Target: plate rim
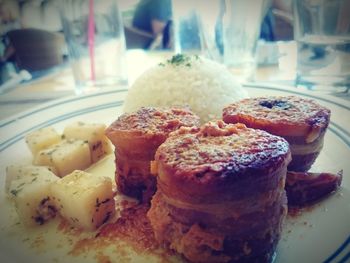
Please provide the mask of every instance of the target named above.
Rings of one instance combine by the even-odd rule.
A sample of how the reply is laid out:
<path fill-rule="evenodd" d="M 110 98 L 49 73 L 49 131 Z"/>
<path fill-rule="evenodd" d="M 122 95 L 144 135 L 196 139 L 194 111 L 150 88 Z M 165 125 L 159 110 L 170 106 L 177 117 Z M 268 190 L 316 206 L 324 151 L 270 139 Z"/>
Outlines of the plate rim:
<path fill-rule="evenodd" d="M 33 115 L 54 107 L 63 105 L 68 103 L 80 101 L 86 99 L 90 99 L 94 97 L 104 96 L 112 94 L 127 92 L 129 90 L 124 88 L 125 89 L 108 89 L 88 94 L 77 96 L 76 95 L 70 96 L 44 103 L 30 109 L 11 116 L 0 121 L 0 130 L 18 120 L 29 118 Z M 0 143 L 0 153 L 4 151 L 12 145 L 23 139 L 24 135 L 31 130 L 37 129 L 48 125 L 52 125 L 58 122 L 80 115 L 114 107 L 119 107 L 123 105 L 124 100 L 122 99 L 113 102 L 103 103 L 93 107 L 89 107 L 65 114 L 65 115 L 58 114 L 55 118 L 48 118 L 47 120 L 18 133 L 13 135 L 11 138 Z M 342 108 L 350 112 L 350 107 L 346 105 L 350 103 L 344 99 L 333 97 L 331 101 L 328 96 L 321 94 L 315 94 L 315 92 L 311 92 L 298 90 L 294 87 L 286 86 L 277 84 L 265 83 L 248 83 L 243 86 L 247 88 L 265 89 L 285 92 L 308 97 L 318 100 L 324 101 Z M 330 127 L 328 128 L 350 148 L 350 132 L 349 132 L 334 122 L 330 122 Z M 339 245 L 332 254 L 327 257 L 324 262 L 333 262 L 350 244 L 350 233 L 341 245 Z M 348 252 L 339 262 L 344 262 L 350 258 L 350 252 Z"/>

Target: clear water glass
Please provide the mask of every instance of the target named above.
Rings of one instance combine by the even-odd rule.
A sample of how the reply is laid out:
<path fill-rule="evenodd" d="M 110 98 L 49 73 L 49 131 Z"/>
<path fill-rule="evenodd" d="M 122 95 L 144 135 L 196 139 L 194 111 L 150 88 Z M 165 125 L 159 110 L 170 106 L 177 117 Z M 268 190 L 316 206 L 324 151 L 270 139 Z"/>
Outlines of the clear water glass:
<path fill-rule="evenodd" d="M 263 18 L 271 1 L 269 0 L 257 0 L 253 1 L 239 0 L 221 0 L 203 1 L 181 0 L 173 0 L 174 26 L 175 51 L 182 53 L 194 53 L 201 54 L 209 58 L 226 65 L 239 80 L 245 81 L 253 78 L 256 67 L 256 51 L 257 41 L 260 33 L 260 29 Z"/>
<path fill-rule="evenodd" d="M 305 87 L 311 90 L 330 92 L 340 92 L 349 91 L 350 85 L 350 0 L 294 0 L 294 33 L 297 44 L 297 70 L 296 85 Z"/>
<path fill-rule="evenodd" d="M 124 33 L 122 20 L 117 1 L 115 0 L 62 0 L 60 9 L 63 28 L 68 50 L 69 57 L 75 81 L 77 94 L 98 90 L 104 87 L 118 87 L 127 85 L 126 50 Z"/>

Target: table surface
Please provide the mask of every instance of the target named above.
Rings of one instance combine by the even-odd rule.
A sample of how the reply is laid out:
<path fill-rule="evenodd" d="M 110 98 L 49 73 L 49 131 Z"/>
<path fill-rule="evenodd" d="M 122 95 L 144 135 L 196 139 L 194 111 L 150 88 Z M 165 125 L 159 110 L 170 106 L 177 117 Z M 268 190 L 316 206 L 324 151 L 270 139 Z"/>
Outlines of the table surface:
<path fill-rule="evenodd" d="M 13 115 L 29 109 L 49 101 L 66 96 L 74 95 L 74 80 L 70 66 L 67 64 L 41 77 L 18 85 L 9 91 L 0 95 L 0 120 L 3 120 Z M 285 85 L 294 86 L 295 70 L 295 57 L 293 51 L 289 51 L 292 47 L 288 44 L 279 44 L 279 52 L 284 53 L 287 48 L 289 56 L 281 56 L 275 64 L 259 65 L 256 70 L 253 82 L 260 83 L 284 84 Z M 163 61 L 165 57 L 169 57 L 172 53 L 162 51 L 154 52 L 147 52 L 143 50 L 129 50 L 127 54 L 128 76 L 129 86 L 147 69 Z M 350 101 L 350 96 L 348 92 L 337 96 Z"/>

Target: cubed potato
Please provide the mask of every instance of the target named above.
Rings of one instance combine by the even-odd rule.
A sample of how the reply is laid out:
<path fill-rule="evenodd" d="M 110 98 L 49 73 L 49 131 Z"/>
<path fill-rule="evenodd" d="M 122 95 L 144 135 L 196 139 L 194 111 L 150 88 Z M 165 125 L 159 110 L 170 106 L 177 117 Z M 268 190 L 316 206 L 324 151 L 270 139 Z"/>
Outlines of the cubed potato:
<path fill-rule="evenodd" d="M 74 122 L 74 123 L 67 125 L 64 130 L 63 135 L 66 139 L 80 139 L 88 141 L 91 153 L 92 163 L 96 162 L 107 154 L 112 152 L 111 144 L 109 140 L 104 133 L 106 128 L 106 124 L 90 123 L 78 122 Z"/>
<path fill-rule="evenodd" d="M 75 170 L 83 170 L 87 168 L 91 165 L 91 158 L 90 154 L 89 145 L 87 141 L 80 140 L 74 139 L 65 139 L 59 143 L 37 153 L 37 154 L 34 160 L 34 165 L 42 165 L 53 166 L 57 171 L 58 176 L 62 177 L 70 173 Z"/>
<path fill-rule="evenodd" d="M 9 190 L 10 185 L 13 180 L 16 180 L 21 178 L 25 176 L 34 176 L 35 174 L 44 173 L 48 171 L 54 173 L 55 175 L 57 171 L 53 167 L 45 166 L 24 165 L 11 165 L 7 167 L 6 166 L 6 171 L 5 188 L 7 193 Z"/>
<path fill-rule="evenodd" d="M 13 199 L 20 219 L 26 226 L 40 225 L 56 215 L 57 210 L 53 203 L 53 199 L 50 193 L 50 185 L 59 179 L 56 175 L 49 171 L 44 169 L 37 173 L 33 173 L 11 181 L 9 189 L 9 193 Z"/>
<path fill-rule="evenodd" d="M 57 181 L 51 185 L 51 190 L 55 204 L 63 218 L 69 221 L 73 226 L 87 230 L 94 230 L 107 221 L 115 212 L 115 204 L 111 179 L 106 177 L 97 177 L 83 171 L 76 170 L 72 173 Z"/>
<path fill-rule="evenodd" d="M 26 134 L 25 140 L 29 148 L 33 155 L 34 156 L 40 151 L 47 148 L 52 145 L 58 143 L 61 139 L 61 135 L 57 133 L 53 127 L 46 127 L 33 132 L 32 132 L 27 135 Z"/>

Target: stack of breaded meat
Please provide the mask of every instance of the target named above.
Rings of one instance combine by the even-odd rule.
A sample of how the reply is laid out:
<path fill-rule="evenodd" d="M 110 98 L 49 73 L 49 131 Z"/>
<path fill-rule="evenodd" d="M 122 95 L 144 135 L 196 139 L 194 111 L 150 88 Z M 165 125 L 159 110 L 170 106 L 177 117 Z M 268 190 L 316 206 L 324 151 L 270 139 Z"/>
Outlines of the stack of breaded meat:
<path fill-rule="evenodd" d="M 324 107 L 312 100 L 294 96 L 271 96 L 269 97 L 262 97 L 245 99 L 227 106 L 223 111 L 223 120 L 227 123 L 243 123 L 249 127 L 264 130 L 272 134 L 280 136 L 286 139 L 290 144 L 292 155 L 292 160 L 287 170 L 294 171 L 305 171 L 309 170 L 319 154 L 323 146 L 324 136 L 330 120 L 330 110 Z"/>
<path fill-rule="evenodd" d="M 156 178 L 150 174 L 150 163 L 154 158 L 155 153 L 160 144 L 164 142 L 170 133 L 182 127 L 190 127 L 199 125 L 199 117 L 195 115 L 187 108 L 162 108 L 144 107 L 135 112 L 122 114 L 115 122 L 110 125 L 106 131 L 107 137 L 111 140 L 115 147 L 116 179 L 118 190 L 122 193 L 129 196 L 137 198 L 146 203 L 154 194 L 156 182 Z"/>
<path fill-rule="evenodd" d="M 263 131 L 251 129 L 242 124 L 226 124 L 222 121 L 210 122 L 199 128 L 182 128 L 172 134 L 157 150 L 153 168 L 158 173 L 157 191 L 152 201 L 148 216 L 158 241 L 184 255 L 184 257 L 193 262 L 270 262 L 281 234 L 282 223 L 287 211 L 287 205 L 286 194 L 284 190 L 287 166 L 291 159 L 291 155 L 288 144 L 283 138 L 275 136 Z"/>

